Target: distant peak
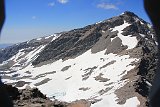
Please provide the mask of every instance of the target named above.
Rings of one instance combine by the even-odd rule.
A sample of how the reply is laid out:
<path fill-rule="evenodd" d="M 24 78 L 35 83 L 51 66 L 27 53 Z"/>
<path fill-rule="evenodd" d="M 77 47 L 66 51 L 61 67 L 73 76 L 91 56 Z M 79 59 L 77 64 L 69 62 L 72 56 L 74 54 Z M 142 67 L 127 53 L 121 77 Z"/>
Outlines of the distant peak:
<path fill-rule="evenodd" d="M 134 13 L 129 11 L 125 11 L 124 14 L 134 14 Z"/>
<path fill-rule="evenodd" d="M 122 15 L 134 16 L 138 16 L 134 13 L 129 11 L 125 11 Z"/>

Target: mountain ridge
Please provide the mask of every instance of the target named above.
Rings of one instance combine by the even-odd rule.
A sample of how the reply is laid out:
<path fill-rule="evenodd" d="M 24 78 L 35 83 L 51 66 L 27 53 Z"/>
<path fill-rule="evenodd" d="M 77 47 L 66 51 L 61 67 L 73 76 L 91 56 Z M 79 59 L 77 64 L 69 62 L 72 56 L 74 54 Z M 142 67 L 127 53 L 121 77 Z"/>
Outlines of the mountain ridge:
<path fill-rule="evenodd" d="M 76 35 L 76 31 L 79 32 L 81 32 L 81 29 L 83 29 L 82 32 L 82 33 L 86 30 L 87 30 L 86 33 L 92 33 L 87 36 L 88 37 L 91 35 L 92 38 L 89 38 L 87 39 L 93 39 L 94 42 L 92 43 L 96 43 L 102 34 L 98 32 L 100 31 L 97 30 L 101 30 L 102 31 L 108 28 L 112 28 L 116 26 L 120 25 L 125 22 L 123 22 L 122 18 L 121 20 L 121 16 L 125 20 L 129 22 L 133 22 L 132 23 L 137 21 L 136 25 L 131 25 L 131 28 L 128 28 L 132 30 L 132 29 L 136 32 L 143 34 L 147 34 L 145 33 L 144 33 L 147 26 L 144 26 L 139 23 L 142 23 L 149 25 L 148 24 L 148 23 L 141 19 L 138 21 L 140 22 L 138 22 L 136 18 L 138 18 L 138 16 L 131 12 L 127 12 L 129 11 L 125 12 L 123 12 L 125 13 L 121 15 L 116 17 L 111 18 L 107 20 L 103 21 L 100 23 L 86 26 L 86 27 L 80 29 L 72 30 L 66 33 L 62 34 L 60 38 L 62 38 L 61 41 L 62 41 L 67 44 L 66 42 L 68 42 L 66 39 L 70 40 L 71 42 L 68 43 L 71 43 L 77 41 L 78 41 L 78 42 L 79 43 L 73 44 L 68 44 L 74 47 L 74 45 L 75 45 L 76 48 L 76 46 L 81 44 L 81 41 L 80 39 L 79 41 L 78 40 L 81 35 L 78 34 Z M 52 42 L 46 47 L 45 48 L 48 53 L 47 48 L 51 45 L 57 46 L 55 45 L 54 44 L 56 44 L 56 41 L 53 42 L 53 44 Z M 126 28 L 124 33 L 123 31 L 123 35 L 127 36 L 128 35 L 131 33 L 127 32 L 128 29 Z M 96 28 L 93 29 L 96 29 L 92 32 L 87 32 L 89 28 L 90 31 L 91 27 L 93 30 L 92 26 L 95 26 L 96 25 Z M 88 44 L 86 43 L 82 43 L 83 45 L 86 44 L 87 44 L 86 48 L 87 48 L 86 50 L 81 48 L 80 52 L 81 51 L 83 54 L 82 50 L 84 50 L 84 52 L 90 48 L 89 46 L 87 49 Z M 38 58 L 41 58 L 39 57 L 33 62 L 33 66 L 34 65 L 38 64 Z M 78 51 L 78 49 L 76 50 L 73 49 L 72 51 L 74 51 L 74 52 L 69 51 L 71 52 L 67 53 L 69 54 L 78 53 L 76 52 L 75 51 Z M 74 38 L 72 37 L 70 38 L 73 38 L 73 40 L 72 40 L 69 38 L 66 38 L 67 34 L 69 37 L 71 36 L 75 36 Z M 134 26 L 141 26 L 142 31 L 141 29 L 139 32 L 139 29 Z M 55 60 L 60 59 L 62 58 L 63 60 L 64 55 L 60 56 L 62 57 L 56 59 L 56 57 Z M 48 59 L 45 58 L 44 61 L 50 59 L 53 59 L 50 57 L 48 57 Z M 134 34 L 134 32 L 130 31 L 133 36 Z M 65 36 L 64 42 L 63 39 L 63 35 Z M 70 55 L 66 55 L 66 57 L 70 57 Z M 44 51 L 42 53 L 42 55 L 47 54 L 45 53 L 43 53 Z M 102 29 L 99 28 L 100 25 Z M 150 38 L 152 38 L 148 36 L 150 35 L 146 36 Z M 91 42 L 91 46 L 93 45 Z M 42 60 L 39 62 L 43 62 Z M 68 50 L 67 48 L 65 51 Z M 50 52 L 53 50 L 48 51 Z M 82 38 L 84 39 L 83 36 Z M 58 41 L 59 42 L 59 40 L 56 40 Z M 89 40 L 91 41 L 93 40 Z M 51 47 L 50 49 L 52 49 Z M 61 53 L 63 53 L 62 51 Z M 55 57 L 57 56 L 53 56 Z M 114 25 L 115 24 L 117 25 Z M 113 35 L 114 37 L 114 34 Z M 94 35 L 96 36 L 93 36 Z M 58 44 L 60 43 L 57 43 Z M 41 53 L 40 54 L 41 56 Z"/>

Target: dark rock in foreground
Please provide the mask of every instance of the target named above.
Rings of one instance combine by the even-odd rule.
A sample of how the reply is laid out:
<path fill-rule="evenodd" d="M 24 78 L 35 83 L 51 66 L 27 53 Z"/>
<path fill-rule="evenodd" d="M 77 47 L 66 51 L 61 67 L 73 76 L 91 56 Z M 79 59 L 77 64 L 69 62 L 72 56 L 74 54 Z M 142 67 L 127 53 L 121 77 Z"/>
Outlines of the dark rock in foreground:
<path fill-rule="evenodd" d="M 36 88 L 30 88 L 29 86 L 24 89 L 20 90 L 19 91 L 16 87 L 12 87 L 11 85 L 4 85 L 4 86 L 6 89 L 8 93 L 10 98 L 12 99 L 14 107 L 66 107 L 67 105 L 67 103 L 66 102 L 62 102 L 58 101 L 57 100 L 53 101 L 48 98 Z"/>
<path fill-rule="evenodd" d="M 6 89 L 9 96 L 11 98 L 13 102 L 14 107 L 90 107 L 91 103 L 85 100 L 79 100 L 69 103 L 56 100 L 56 99 L 53 101 L 48 98 L 36 88 L 31 88 L 28 86 L 24 89 L 20 90 L 17 88 L 10 85 L 8 85 L 4 84 L 5 89 Z"/>

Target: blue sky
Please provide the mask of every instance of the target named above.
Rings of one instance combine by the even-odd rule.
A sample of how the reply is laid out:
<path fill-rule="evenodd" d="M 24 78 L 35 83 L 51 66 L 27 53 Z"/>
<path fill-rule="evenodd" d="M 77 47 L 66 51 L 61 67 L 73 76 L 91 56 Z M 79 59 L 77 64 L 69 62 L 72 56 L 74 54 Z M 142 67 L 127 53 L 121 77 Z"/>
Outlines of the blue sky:
<path fill-rule="evenodd" d="M 6 20 L 1 34 L 1 38 L 0 43 L 16 43 L 29 40 L 35 38 L 45 36 L 63 31 L 67 31 L 73 29 L 83 27 L 87 25 L 95 23 L 99 21 L 107 19 L 111 17 L 116 16 L 124 12 L 125 11 L 129 11 L 133 12 L 139 16 L 140 17 L 147 21 L 149 21 L 149 20 L 144 10 L 143 5 L 143 0 L 5 0 L 6 2 Z"/>

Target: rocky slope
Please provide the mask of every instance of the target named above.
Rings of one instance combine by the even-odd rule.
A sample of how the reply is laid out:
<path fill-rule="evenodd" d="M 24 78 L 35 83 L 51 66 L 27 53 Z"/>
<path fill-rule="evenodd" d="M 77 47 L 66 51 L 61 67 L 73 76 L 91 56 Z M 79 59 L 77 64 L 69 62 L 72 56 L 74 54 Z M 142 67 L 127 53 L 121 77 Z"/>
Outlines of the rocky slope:
<path fill-rule="evenodd" d="M 32 87 L 36 87 L 49 97 L 51 100 L 57 99 L 61 101 L 71 102 L 83 99 L 91 103 L 91 107 L 112 107 L 143 107 L 147 106 L 148 91 L 152 84 L 156 68 L 157 60 L 157 44 L 156 39 L 154 36 L 154 32 L 150 24 L 146 22 L 133 13 L 131 12 L 125 12 L 120 15 L 86 27 L 65 32 L 64 32 L 46 37 L 36 39 L 8 47 L 0 51 L 0 65 L 1 75 L 4 82 L 15 86 L 21 89 L 25 88 L 28 85 Z"/>
<path fill-rule="evenodd" d="M 4 84 L 4 88 L 5 88 L 9 96 L 12 100 L 13 106 L 16 107 L 76 107 L 80 105 L 82 107 L 89 107 L 90 105 L 90 103 L 85 100 L 79 100 L 69 103 L 56 100 L 57 99 L 53 100 L 53 101 L 48 98 L 36 88 L 32 88 L 28 86 L 24 89 L 19 90 L 19 89 L 10 85 L 8 85 Z"/>

